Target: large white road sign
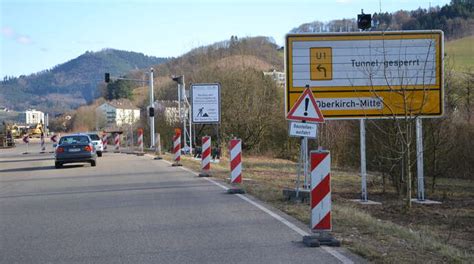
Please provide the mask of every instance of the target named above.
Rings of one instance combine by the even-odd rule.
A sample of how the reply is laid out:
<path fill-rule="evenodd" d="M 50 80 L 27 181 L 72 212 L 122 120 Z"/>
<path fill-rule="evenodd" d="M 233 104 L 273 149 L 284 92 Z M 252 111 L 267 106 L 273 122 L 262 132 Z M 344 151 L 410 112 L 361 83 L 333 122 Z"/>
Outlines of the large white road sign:
<path fill-rule="evenodd" d="M 210 84 L 191 84 L 192 112 L 192 123 L 201 123 L 205 124 L 220 123 L 220 85 L 217 83 L 212 83 Z"/>
<path fill-rule="evenodd" d="M 290 110 L 307 85 L 311 88 L 320 109 L 325 118 L 329 119 L 348 118 L 373 118 L 410 115 L 433 116 L 440 116 L 443 112 L 443 35 L 442 31 L 432 31 L 372 32 L 363 32 L 339 34 L 291 34 L 286 36 L 286 72 L 287 76 L 286 99 L 286 114 Z"/>

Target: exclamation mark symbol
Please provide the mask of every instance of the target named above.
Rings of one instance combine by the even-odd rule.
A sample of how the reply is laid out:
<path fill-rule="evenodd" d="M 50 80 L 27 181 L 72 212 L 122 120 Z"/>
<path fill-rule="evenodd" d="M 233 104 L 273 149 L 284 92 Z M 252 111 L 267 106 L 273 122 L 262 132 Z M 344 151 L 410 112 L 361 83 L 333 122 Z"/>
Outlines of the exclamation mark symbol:
<path fill-rule="evenodd" d="M 308 111 L 309 101 L 310 99 L 309 98 L 305 98 L 305 107 L 304 116 L 307 116 L 308 114 L 307 109 Z"/>

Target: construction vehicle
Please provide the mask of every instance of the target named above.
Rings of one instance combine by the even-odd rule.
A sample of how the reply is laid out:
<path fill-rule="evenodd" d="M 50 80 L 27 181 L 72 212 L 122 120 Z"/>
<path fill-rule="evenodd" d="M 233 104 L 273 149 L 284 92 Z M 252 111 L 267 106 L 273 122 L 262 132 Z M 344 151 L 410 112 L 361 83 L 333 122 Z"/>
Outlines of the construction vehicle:
<path fill-rule="evenodd" d="M 40 137 L 44 130 L 42 122 L 37 124 L 29 127 L 31 128 L 28 129 L 28 133 L 30 137 Z"/>
<path fill-rule="evenodd" d="M 6 123 L 7 122 L 2 122 L 0 125 L 0 148 L 10 148 L 15 147 L 15 143 L 12 132 L 12 126 Z"/>

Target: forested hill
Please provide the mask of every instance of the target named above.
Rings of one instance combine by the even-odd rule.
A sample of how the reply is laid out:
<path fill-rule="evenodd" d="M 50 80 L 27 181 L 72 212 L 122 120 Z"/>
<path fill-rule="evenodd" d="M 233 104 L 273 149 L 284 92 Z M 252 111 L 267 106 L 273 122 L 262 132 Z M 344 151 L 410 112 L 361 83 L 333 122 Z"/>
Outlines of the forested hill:
<path fill-rule="evenodd" d="M 393 13 L 377 13 L 373 14 L 373 26 L 372 30 L 423 30 L 438 29 L 443 30 L 447 40 L 457 39 L 462 37 L 474 35 L 474 0 L 452 0 L 451 3 L 441 7 L 437 6 L 430 8 L 429 10 L 420 8 L 412 11 L 400 10 Z M 343 32 L 358 31 L 356 18 L 357 14 L 354 14 L 354 18 L 350 19 L 343 19 L 335 20 L 325 23 L 318 21 L 303 24 L 291 30 L 292 33 L 309 32 Z"/>
<path fill-rule="evenodd" d="M 46 70 L 38 73 L 26 76 L 14 77 L 4 77 L 0 85 L 0 105 L 18 110 L 23 110 L 27 108 L 34 108 L 56 112 L 72 109 L 91 101 L 99 95 L 98 86 L 102 81 L 105 72 L 110 72 L 113 76 L 122 75 L 136 69 L 140 69 L 165 62 L 168 59 L 149 56 L 140 53 L 110 49 L 106 49 L 96 52 L 88 52 L 65 63 L 56 66 L 50 70 Z"/>

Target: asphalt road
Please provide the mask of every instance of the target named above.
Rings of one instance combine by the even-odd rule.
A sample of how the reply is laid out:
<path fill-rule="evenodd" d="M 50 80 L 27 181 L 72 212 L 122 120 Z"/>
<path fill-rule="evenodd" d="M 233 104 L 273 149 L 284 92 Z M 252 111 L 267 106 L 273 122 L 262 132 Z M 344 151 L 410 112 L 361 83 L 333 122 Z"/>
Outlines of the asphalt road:
<path fill-rule="evenodd" d="M 360 258 L 355 257 L 342 248 L 307 248 L 302 243 L 301 230 L 309 231 L 304 225 L 248 196 L 226 194 L 223 188 L 208 180 L 196 177 L 193 173 L 174 167 L 163 161 L 156 161 L 147 156 L 139 157 L 134 155 L 107 153 L 99 159 L 95 168 L 88 164 L 68 165 L 61 169 L 55 169 L 52 154 L 38 154 L 39 146 L 30 144 L 30 151 L 35 153 L 23 155 L 24 145 L 8 150 L 0 149 L 0 263 L 341 263 L 360 262 Z"/>

